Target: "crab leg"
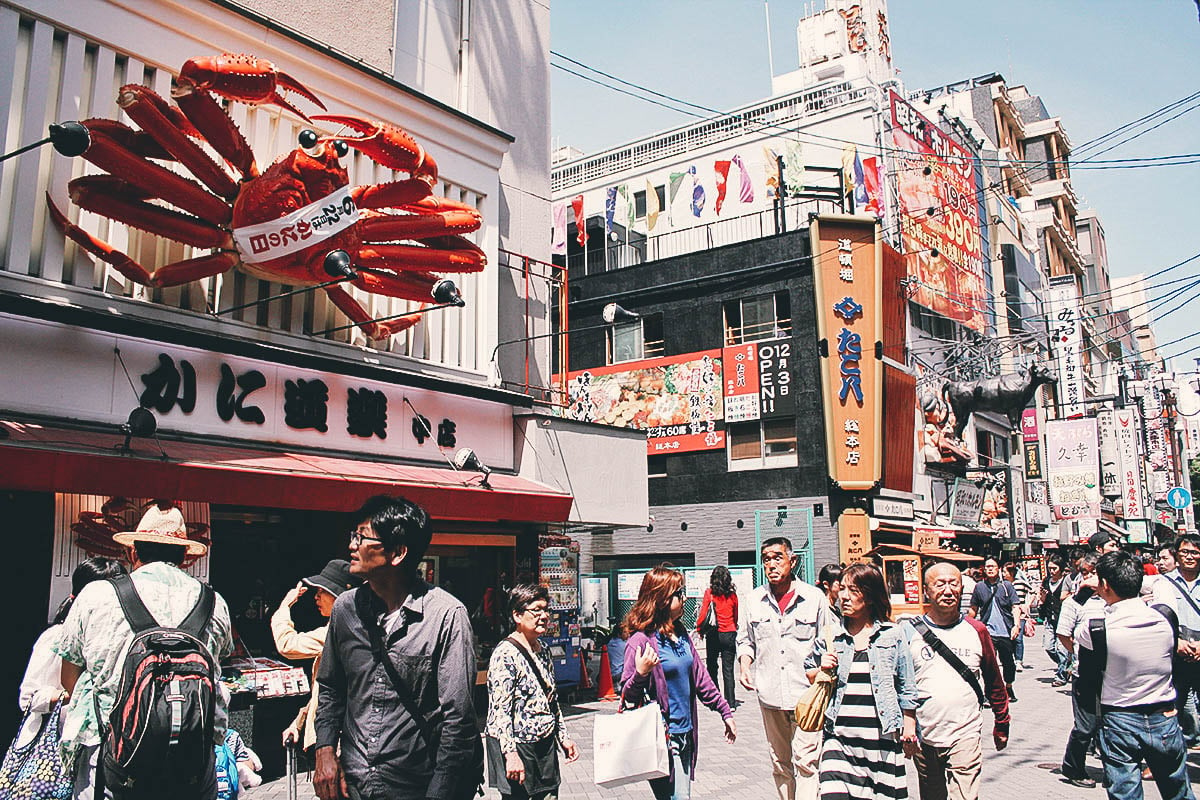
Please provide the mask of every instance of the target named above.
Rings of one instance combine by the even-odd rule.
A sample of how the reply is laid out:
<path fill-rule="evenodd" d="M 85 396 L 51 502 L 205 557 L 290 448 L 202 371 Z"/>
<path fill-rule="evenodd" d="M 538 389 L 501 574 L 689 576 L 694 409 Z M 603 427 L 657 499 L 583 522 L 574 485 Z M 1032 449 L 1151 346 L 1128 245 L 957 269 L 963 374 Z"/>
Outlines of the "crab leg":
<path fill-rule="evenodd" d="M 100 128 L 89 128 L 90 144 L 82 156 L 105 171 L 116 175 L 154 197 L 168 199 L 174 205 L 207 221 L 219 224 L 227 224 L 231 218 L 232 210 L 228 203 L 206 191 L 198 184 L 181 176 L 130 151 Z"/>
<path fill-rule="evenodd" d="M 372 258 L 364 258 L 364 253 L 370 253 L 364 249 L 359 252 L 359 262 L 360 272 L 352 282 L 355 286 L 371 293 L 418 301 L 428 301 L 432 295 L 432 290 L 439 278 L 431 273 L 418 271 L 408 271 L 382 270 L 371 265 Z"/>
<path fill-rule="evenodd" d="M 281 95 L 280 90 L 297 93 L 324 110 L 324 104 L 300 82 L 286 73 L 276 70 L 272 62 L 245 54 L 225 53 L 217 56 L 191 58 L 182 66 L 173 95 L 178 98 L 184 95 L 211 91 L 229 99 L 253 105 L 269 103 L 284 107 L 306 120 L 310 119 Z"/>
<path fill-rule="evenodd" d="M 372 243 L 361 248 L 357 259 L 364 267 L 392 269 L 397 272 L 412 270 L 424 270 L 458 272 L 479 272 L 486 266 L 486 257 L 483 251 L 465 239 L 456 236 L 438 238 L 455 240 L 456 249 L 444 249 L 434 246 L 425 246 L 406 244 Z M 364 234 L 364 239 L 371 238 Z"/>
<path fill-rule="evenodd" d="M 216 163 L 189 137 L 189 133 L 200 135 L 193 128 L 192 124 L 178 109 L 172 108 L 161 96 L 139 83 L 121 87 L 117 102 L 142 129 L 147 132 L 214 193 L 230 201 L 237 196 L 238 187 L 221 166 Z"/>
<path fill-rule="evenodd" d="M 383 322 L 375 322 L 358 301 L 338 286 L 329 286 L 324 289 L 331 300 L 351 321 L 359 326 L 370 339 L 382 340 L 411 327 L 419 321 L 421 315 L 416 313 Z"/>
<path fill-rule="evenodd" d="M 119 178 L 109 175 L 95 175 L 77 178 L 68 184 L 68 193 L 72 201 L 80 207 L 148 232 L 200 248 L 233 248 L 230 235 L 217 226 L 195 217 L 145 201 L 148 196 Z"/>
<path fill-rule="evenodd" d="M 136 130 L 118 121 L 99 118 L 90 118 L 80 123 L 88 130 L 90 135 L 96 132 L 102 133 L 125 149 L 139 156 L 150 159 L 173 161 L 174 157 L 146 132 Z"/>
<path fill-rule="evenodd" d="M 174 97 L 181 110 L 209 144 L 246 179 L 255 178 L 260 174 L 251 149 L 245 138 L 221 106 L 206 92 L 195 92 Z"/>
<path fill-rule="evenodd" d="M 47 193 L 47 201 L 52 220 L 69 237 L 86 251 L 112 266 L 121 274 L 139 284 L 156 287 L 176 286 L 205 277 L 216 275 L 231 268 L 237 260 L 231 253 L 220 252 L 167 265 L 159 268 L 152 274 L 126 254 L 114 248 L 106 242 L 94 237 L 70 221 L 57 207 Z"/>

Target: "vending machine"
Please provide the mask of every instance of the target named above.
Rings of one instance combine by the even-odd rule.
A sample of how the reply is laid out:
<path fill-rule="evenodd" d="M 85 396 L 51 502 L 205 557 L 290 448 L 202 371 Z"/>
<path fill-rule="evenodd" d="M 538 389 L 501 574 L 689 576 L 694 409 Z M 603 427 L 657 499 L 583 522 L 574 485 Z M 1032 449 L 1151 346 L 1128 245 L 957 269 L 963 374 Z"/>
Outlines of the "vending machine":
<path fill-rule="evenodd" d="M 566 536 L 549 534 L 539 537 L 539 582 L 549 590 L 551 617 L 546 635 L 540 640 L 547 649 L 553 663 L 556 682 L 560 689 L 572 688 L 579 684 L 581 675 L 580 626 L 579 622 L 580 604 L 579 571 L 579 544 Z"/>

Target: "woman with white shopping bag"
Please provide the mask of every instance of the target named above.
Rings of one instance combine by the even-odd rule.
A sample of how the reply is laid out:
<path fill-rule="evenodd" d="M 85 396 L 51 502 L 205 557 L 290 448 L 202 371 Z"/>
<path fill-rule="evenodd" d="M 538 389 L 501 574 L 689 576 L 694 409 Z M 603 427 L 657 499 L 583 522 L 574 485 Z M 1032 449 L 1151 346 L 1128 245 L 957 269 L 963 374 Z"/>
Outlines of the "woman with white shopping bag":
<path fill-rule="evenodd" d="M 669 753 L 668 776 L 649 781 L 656 800 L 689 800 L 697 760 L 698 728 L 698 701 L 719 713 L 724 721 L 726 740 L 731 743 L 736 739 L 736 728 L 730 707 L 702 663 L 681 621 L 686 594 L 684 574 L 663 564 L 644 575 L 637 601 L 624 620 L 623 626 L 628 636 L 625 656 L 622 704 L 640 705 L 646 701 L 658 703 L 666 730 Z"/>
<path fill-rule="evenodd" d="M 577 746 L 566 734 L 563 717 L 558 701 L 553 668 L 548 652 L 539 642 L 539 637 L 545 636 L 550 616 L 550 599 L 547 587 L 521 583 L 509 591 L 509 611 L 516 630 L 496 646 L 490 658 L 488 677 L 488 711 L 485 732 L 490 785 L 498 789 L 505 800 L 553 800 L 557 797 L 560 780 L 558 753 L 560 749 L 570 763 L 578 758 Z"/>

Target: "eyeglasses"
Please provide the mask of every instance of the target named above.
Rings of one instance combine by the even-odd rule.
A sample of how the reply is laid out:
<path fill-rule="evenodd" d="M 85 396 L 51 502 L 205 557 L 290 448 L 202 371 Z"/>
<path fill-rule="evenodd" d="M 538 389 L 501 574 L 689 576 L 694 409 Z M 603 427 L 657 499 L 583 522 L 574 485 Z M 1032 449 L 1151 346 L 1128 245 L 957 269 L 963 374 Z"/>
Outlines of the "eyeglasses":
<path fill-rule="evenodd" d="M 1194 549 L 1180 549 L 1177 554 L 1180 557 L 1200 557 L 1200 550 Z"/>
<path fill-rule="evenodd" d="M 356 530 L 351 532 L 349 544 L 351 548 L 359 548 L 364 541 L 382 542 L 382 538 L 378 537 L 366 535 Z"/>
<path fill-rule="evenodd" d="M 531 615 L 536 617 L 539 616 L 550 616 L 552 611 L 547 607 L 530 607 L 525 609 L 522 613 Z"/>

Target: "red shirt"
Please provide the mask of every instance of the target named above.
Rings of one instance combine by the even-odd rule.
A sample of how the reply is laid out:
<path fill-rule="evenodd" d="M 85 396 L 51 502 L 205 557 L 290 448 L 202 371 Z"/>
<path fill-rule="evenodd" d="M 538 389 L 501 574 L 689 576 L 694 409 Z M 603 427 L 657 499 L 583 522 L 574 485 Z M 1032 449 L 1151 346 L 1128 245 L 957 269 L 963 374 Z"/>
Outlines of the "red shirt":
<path fill-rule="evenodd" d="M 709 588 L 704 594 L 697 618 L 697 630 L 699 630 L 699 624 L 703 622 L 707 616 L 709 603 L 713 604 L 716 610 L 717 628 L 719 632 L 733 632 L 737 631 L 738 607 L 738 599 L 736 593 L 725 596 L 717 595 L 713 596 Z"/>

